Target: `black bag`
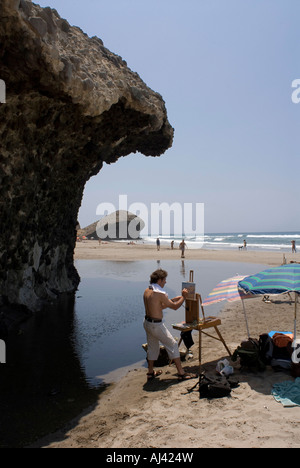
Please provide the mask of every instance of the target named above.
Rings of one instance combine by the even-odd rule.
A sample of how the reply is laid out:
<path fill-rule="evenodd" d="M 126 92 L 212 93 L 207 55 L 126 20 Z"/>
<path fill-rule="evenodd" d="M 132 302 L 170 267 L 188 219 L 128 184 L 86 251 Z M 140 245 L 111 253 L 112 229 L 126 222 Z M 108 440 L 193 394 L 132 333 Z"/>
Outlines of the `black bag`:
<path fill-rule="evenodd" d="M 261 371 L 265 370 L 265 365 L 261 358 L 260 353 L 260 348 L 258 339 L 249 338 L 248 340 L 242 342 L 240 346 L 236 349 L 232 357 L 232 361 L 236 361 L 239 356 L 241 367 L 255 368 Z"/>
<path fill-rule="evenodd" d="M 273 356 L 273 351 L 274 347 L 272 338 L 268 335 L 270 334 L 265 333 L 265 334 L 260 335 L 259 341 L 260 357 L 264 364 L 270 364 Z"/>
<path fill-rule="evenodd" d="M 224 378 L 218 378 L 212 379 L 206 376 L 201 375 L 199 381 L 199 385 L 200 399 L 205 398 L 211 399 L 218 398 L 222 398 L 231 395 L 231 387 L 228 381 Z"/>

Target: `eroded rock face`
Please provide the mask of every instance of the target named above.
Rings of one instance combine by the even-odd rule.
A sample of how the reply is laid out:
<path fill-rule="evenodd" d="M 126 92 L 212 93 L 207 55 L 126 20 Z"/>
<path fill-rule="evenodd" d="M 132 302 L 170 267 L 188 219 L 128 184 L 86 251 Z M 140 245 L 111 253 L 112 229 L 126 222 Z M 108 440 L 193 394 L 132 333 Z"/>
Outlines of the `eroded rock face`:
<path fill-rule="evenodd" d="M 113 241 L 116 240 L 137 240 L 140 236 L 140 232 L 145 226 L 144 221 L 136 215 L 125 210 L 119 210 L 104 217 L 90 225 L 80 231 L 81 235 L 85 236 L 89 239 L 94 238 L 94 239 L 109 240 Z"/>
<path fill-rule="evenodd" d="M 79 28 L 72 27 L 51 8 L 42 8 L 26 0 L 0 0 L 0 78 L 6 82 L 6 104 L 0 104 L 0 297 L 2 302 L 22 304 L 33 310 L 39 310 L 46 301 L 56 298 L 59 293 L 75 290 L 80 279 L 73 265 L 73 254 L 76 238 L 77 215 L 86 181 L 101 170 L 103 162 L 112 163 L 120 157 L 138 151 L 147 156 L 159 156 L 172 144 L 173 130 L 168 122 L 163 98 L 144 84 L 137 74 L 128 69 L 126 63 L 118 56 L 107 50 L 100 39 L 87 37 Z"/>

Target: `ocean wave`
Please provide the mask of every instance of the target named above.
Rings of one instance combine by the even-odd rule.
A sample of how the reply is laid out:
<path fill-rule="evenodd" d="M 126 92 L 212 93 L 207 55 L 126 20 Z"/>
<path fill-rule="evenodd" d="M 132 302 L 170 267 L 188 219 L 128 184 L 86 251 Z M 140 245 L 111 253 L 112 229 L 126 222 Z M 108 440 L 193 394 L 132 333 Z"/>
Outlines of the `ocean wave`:
<path fill-rule="evenodd" d="M 286 244 L 267 244 L 251 243 L 247 243 L 247 247 L 248 249 L 269 250 L 271 249 L 276 250 L 289 249 L 290 247 Z M 203 247 L 210 248 L 208 247 L 215 248 L 222 248 L 220 247 L 226 248 L 237 249 L 237 248 L 242 246 L 242 244 L 241 243 L 227 242 L 229 243 L 223 242 L 205 242 Z"/>
<path fill-rule="evenodd" d="M 276 238 L 288 238 L 292 239 L 296 238 L 300 238 L 300 234 L 249 234 L 245 237 L 250 238 Z"/>
<path fill-rule="evenodd" d="M 178 248 L 180 241 L 184 238 L 188 248 L 191 249 L 198 249 L 202 248 L 211 249 L 237 249 L 243 246 L 243 239 L 247 239 L 247 248 L 250 250 L 269 250 L 289 252 L 291 248 L 291 240 L 293 239 L 297 241 L 300 237 L 300 232 L 294 233 L 289 232 L 283 233 L 273 233 L 251 233 L 247 234 L 235 233 L 208 233 L 203 236 L 193 234 L 182 236 L 163 236 L 151 235 L 143 237 L 142 242 L 154 245 L 158 236 L 159 237 L 162 245 L 170 245 L 171 240 L 175 240 L 174 248 Z"/>

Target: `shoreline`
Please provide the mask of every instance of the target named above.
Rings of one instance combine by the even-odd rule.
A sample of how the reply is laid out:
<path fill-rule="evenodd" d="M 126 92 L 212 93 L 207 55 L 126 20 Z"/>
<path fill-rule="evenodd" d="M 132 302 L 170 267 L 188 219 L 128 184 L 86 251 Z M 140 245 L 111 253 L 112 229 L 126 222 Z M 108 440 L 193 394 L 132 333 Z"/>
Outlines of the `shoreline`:
<path fill-rule="evenodd" d="M 198 390 L 188 391 L 196 384 L 197 380 L 178 382 L 175 366 L 164 366 L 162 375 L 150 383 L 146 384 L 146 368 L 132 369 L 127 375 L 103 392 L 94 406 L 87 409 L 63 428 L 31 444 L 32 448 L 125 448 L 188 448 L 194 450 L 201 448 L 276 448 L 300 447 L 300 407 L 285 408 L 272 397 L 271 390 L 275 383 L 293 379 L 288 371 L 275 372 L 270 366 L 263 372 L 248 371 L 242 372 L 238 364 L 231 362 L 234 368 L 234 375 L 239 381 L 239 387 L 232 391 L 231 397 L 214 400 L 200 399 Z M 260 298 L 248 300 L 246 306 L 251 337 L 255 338 L 272 330 L 293 330 L 294 305 L 286 294 L 268 304 Z M 76 247 L 74 259 L 130 261 L 161 259 L 180 260 L 180 251 L 162 248 L 158 253 L 155 246 L 114 244 L 95 245 L 95 241 L 88 241 Z M 237 261 L 275 265 L 282 264 L 282 254 L 277 252 L 262 252 L 206 251 L 190 250 L 186 251 L 186 260 L 200 260 Z M 219 317 L 222 323 L 219 329 L 232 353 L 247 336 L 242 306 L 239 301 L 225 304 Z M 202 340 L 202 370 L 214 377 L 217 361 L 229 357 L 223 344 L 206 335 Z M 193 358 L 182 363 L 186 371 L 199 371 L 198 354 L 198 333 L 194 332 Z M 298 255 L 285 254 L 287 262 L 299 260 Z"/>
<path fill-rule="evenodd" d="M 166 246 L 161 246 L 158 252 L 155 245 L 143 244 L 129 244 L 125 242 L 103 242 L 99 245 L 98 241 L 92 240 L 77 242 L 74 254 L 74 260 L 99 260 L 122 261 L 153 260 L 182 260 L 180 249 L 171 250 L 171 248 Z M 264 264 L 274 266 L 282 264 L 284 255 L 288 264 L 290 261 L 300 262 L 300 253 L 269 251 L 228 249 L 224 250 L 214 250 L 201 248 L 203 249 L 187 249 L 185 252 L 185 260 L 210 260 L 251 263 Z"/>

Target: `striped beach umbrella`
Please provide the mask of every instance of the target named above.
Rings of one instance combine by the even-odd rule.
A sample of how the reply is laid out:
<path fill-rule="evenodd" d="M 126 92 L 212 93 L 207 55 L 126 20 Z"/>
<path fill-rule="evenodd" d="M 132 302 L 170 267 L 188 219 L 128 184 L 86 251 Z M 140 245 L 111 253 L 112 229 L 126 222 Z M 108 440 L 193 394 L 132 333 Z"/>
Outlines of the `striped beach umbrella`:
<path fill-rule="evenodd" d="M 238 289 L 242 295 L 249 294 L 253 297 L 260 295 L 279 295 L 285 293 L 295 293 L 295 310 L 294 333 L 294 339 L 296 339 L 296 328 L 297 308 L 298 294 L 300 294 L 300 264 L 296 263 L 291 263 L 268 269 L 254 275 L 246 277 L 238 282 Z"/>
<path fill-rule="evenodd" d="M 242 293 L 249 293 L 253 295 L 277 295 L 289 292 L 296 292 L 300 295 L 300 264 L 294 263 L 289 263 L 291 264 L 282 265 L 278 267 L 268 269 L 254 275 L 246 277 L 239 282 L 238 287 Z"/>
<path fill-rule="evenodd" d="M 226 279 L 222 281 L 216 286 L 202 303 L 203 306 L 207 306 L 223 301 L 228 301 L 233 302 L 231 301 L 241 300 L 241 295 L 238 289 L 238 283 L 246 277 L 244 276 L 235 275 L 237 276 Z"/>

